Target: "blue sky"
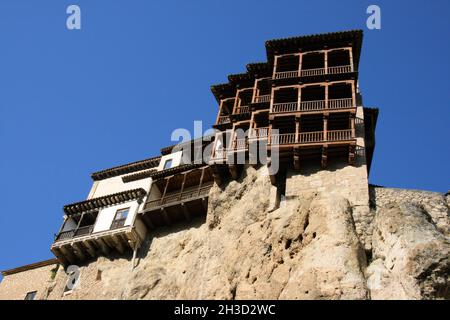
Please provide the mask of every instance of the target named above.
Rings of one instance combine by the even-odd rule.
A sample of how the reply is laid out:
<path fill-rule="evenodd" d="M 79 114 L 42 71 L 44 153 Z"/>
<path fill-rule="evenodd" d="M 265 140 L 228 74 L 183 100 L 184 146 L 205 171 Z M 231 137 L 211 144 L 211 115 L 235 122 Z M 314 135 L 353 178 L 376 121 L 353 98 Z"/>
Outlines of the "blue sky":
<path fill-rule="evenodd" d="M 192 129 L 194 120 L 203 120 L 207 130 L 217 114 L 217 105 L 209 89 L 212 84 L 225 82 L 227 74 L 243 72 L 247 63 L 265 60 L 264 42 L 268 39 L 360 28 L 365 32 L 360 67 L 360 86 L 366 106 L 378 107 L 380 111 L 376 133 L 377 143 L 370 179 L 371 183 L 395 187 L 422 189 L 444 192 L 450 188 L 449 147 L 450 1 L 256 1 L 174 1 L 40 0 L 1 0 L 0 5 L 0 141 L 1 158 L 0 271 L 51 257 L 49 247 L 62 221 L 62 205 L 86 199 L 91 185 L 90 172 L 156 155 L 161 147 L 169 145 L 172 130 L 180 127 Z M 66 7 L 71 4 L 80 5 L 82 13 L 82 30 L 70 31 L 66 29 Z M 379 4 L 382 12 L 382 30 L 368 30 L 365 25 L 368 4 Z"/>

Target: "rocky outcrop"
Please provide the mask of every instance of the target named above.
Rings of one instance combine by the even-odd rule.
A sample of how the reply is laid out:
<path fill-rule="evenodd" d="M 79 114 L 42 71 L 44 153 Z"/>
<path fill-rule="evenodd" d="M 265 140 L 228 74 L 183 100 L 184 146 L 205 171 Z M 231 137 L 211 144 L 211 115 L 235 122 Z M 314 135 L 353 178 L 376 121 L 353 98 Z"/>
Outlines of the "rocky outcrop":
<path fill-rule="evenodd" d="M 270 183 L 267 167 L 257 169 L 248 166 L 239 180 L 226 183 L 222 189 L 215 185 L 210 193 L 207 219 L 152 232 L 140 252 L 140 261 L 133 270 L 130 257 L 113 256 L 96 260 L 81 267 L 81 286 L 69 295 L 62 296 L 67 275 L 60 269 L 48 292 L 48 299 L 198 299 L 420 299 L 449 298 L 450 272 L 448 226 L 448 205 L 442 195 L 433 194 L 431 198 L 444 199 L 443 203 L 408 201 L 385 188 L 371 188 L 372 207 L 364 224 L 355 224 L 355 216 L 360 220 L 362 203 L 355 203 L 355 199 L 348 199 L 343 192 L 329 192 L 312 188 L 290 193 L 277 207 L 273 207 L 276 191 Z M 361 230 L 366 225 L 371 231 Z"/>

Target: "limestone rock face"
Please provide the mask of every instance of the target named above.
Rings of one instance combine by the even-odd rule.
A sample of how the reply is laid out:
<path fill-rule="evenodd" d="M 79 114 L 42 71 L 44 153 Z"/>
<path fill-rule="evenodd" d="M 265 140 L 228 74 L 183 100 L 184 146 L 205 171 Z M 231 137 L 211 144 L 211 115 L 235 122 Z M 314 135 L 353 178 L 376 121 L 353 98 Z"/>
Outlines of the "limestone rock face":
<path fill-rule="evenodd" d="M 438 194 L 426 195 L 421 198 L 412 193 L 409 201 L 388 188 L 371 188 L 372 209 L 365 208 L 362 200 L 358 203 L 352 189 L 333 192 L 311 188 L 301 190 L 291 181 L 292 186 L 279 206 L 273 206 L 276 189 L 270 182 L 267 167 L 257 169 L 248 166 L 239 180 L 226 183 L 222 189 L 215 185 L 210 191 L 207 219 L 152 231 L 140 251 L 137 266 L 132 268 L 131 255 L 103 257 L 81 266 L 81 287 L 68 295 L 62 295 L 67 277 L 61 267 L 47 294 L 49 299 L 351 299 L 421 299 L 450 298 L 450 245 L 448 235 L 448 206 L 444 196 Z M 321 173 L 322 182 L 327 178 L 325 173 Z M 421 204 L 413 199 L 423 199 Z M 351 200 L 344 194 L 353 195 Z M 352 188 L 351 183 L 344 188 Z"/>
<path fill-rule="evenodd" d="M 367 269 L 368 281 L 372 299 L 409 299 L 450 298 L 450 242 L 433 224 L 432 219 L 424 209 L 415 205 L 392 203 L 378 210 L 374 223 L 374 230 L 372 243 L 374 260 Z"/>

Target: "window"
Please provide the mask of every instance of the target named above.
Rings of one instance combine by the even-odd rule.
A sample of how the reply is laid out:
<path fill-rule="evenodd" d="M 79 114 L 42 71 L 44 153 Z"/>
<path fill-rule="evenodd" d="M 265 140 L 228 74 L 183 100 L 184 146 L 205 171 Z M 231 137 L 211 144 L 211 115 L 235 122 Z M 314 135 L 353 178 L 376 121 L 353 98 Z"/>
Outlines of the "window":
<path fill-rule="evenodd" d="M 164 170 L 167 169 L 171 168 L 172 164 L 172 159 L 168 159 L 164 164 L 163 170 L 164 168 Z"/>
<path fill-rule="evenodd" d="M 38 291 L 31 291 L 33 292 L 28 292 L 26 295 L 24 300 L 34 300 L 36 296 L 37 292 Z"/>
<path fill-rule="evenodd" d="M 121 209 L 117 211 L 115 216 L 114 220 L 125 220 L 127 217 L 129 212 L 129 208 L 125 208 L 127 209 Z"/>

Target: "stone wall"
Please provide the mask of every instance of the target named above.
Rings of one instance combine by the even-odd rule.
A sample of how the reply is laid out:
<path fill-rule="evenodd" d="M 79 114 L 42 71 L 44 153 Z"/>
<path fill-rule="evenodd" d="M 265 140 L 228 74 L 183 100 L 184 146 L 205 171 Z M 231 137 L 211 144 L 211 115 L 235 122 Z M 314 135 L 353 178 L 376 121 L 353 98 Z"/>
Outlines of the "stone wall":
<path fill-rule="evenodd" d="M 35 299 L 46 299 L 46 290 L 49 284 L 53 282 L 52 277 L 55 271 L 51 271 L 58 265 L 54 264 L 19 272 L 8 275 L 5 275 L 0 284 L 0 300 L 23 300 L 28 292 L 38 291 L 37 292 Z"/>
<path fill-rule="evenodd" d="M 445 195 L 440 193 L 420 190 L 412 190 L 393 188 L 388 188 L 376 186 L 370 186 L 371 205 L 374 207 L 380 208 L 391 203 L 405 204 L 413 204 L 423 208 L 430 216 L 437 228 L 446 236 L 450 236 L 450 222 L 449 197 L 448 193 Z"/>

